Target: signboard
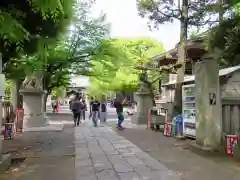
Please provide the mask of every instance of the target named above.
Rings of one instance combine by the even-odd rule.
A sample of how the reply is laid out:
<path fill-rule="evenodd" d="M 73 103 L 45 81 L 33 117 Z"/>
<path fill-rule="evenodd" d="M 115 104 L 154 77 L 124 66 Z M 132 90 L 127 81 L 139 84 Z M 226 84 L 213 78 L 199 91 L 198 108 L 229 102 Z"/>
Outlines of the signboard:
<path fill-rule="evenodd" d="M 216 93 L 209 93 L 209 104 L 212 105 L 216 105 Z"/>

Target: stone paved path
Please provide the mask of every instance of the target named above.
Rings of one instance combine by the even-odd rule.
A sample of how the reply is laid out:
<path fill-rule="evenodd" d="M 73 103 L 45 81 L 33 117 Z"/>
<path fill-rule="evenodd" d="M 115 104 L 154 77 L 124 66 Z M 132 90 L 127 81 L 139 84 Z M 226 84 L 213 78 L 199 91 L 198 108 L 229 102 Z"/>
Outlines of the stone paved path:
<path fill-rule="evenodd" d="M 100 127 L 96 128 L 92 127 L 86 123 L 75 129 L 75 151 L 76 155 L 75 162 L 75 170 L 76 180 L 178 180 L 180 179 L 177 175 L 146 153 L 141 150 L 135 145 L 129 141 L 122 137 L 118 135 L 109 127 Z"/>

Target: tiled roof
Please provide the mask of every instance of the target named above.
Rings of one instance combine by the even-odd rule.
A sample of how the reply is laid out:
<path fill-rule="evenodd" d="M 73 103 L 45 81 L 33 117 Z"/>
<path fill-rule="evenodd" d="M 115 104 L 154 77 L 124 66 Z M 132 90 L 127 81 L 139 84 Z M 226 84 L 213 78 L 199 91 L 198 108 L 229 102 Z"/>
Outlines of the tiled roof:
<path fill-rule="evenodd" d="M 235 66 L 219 70 L 219 75 L 220 77 L 223 76 L 230 74 L 240 69 L 240 64 L 239 66 Z M 195 80 L 195 75 L 191 75 L 189 76 L 185 76 L 184 78 L 184 82 L 190 82 Z M 166 86 L 176 84 L 176 80 L 172 80 L 174 81 L 169 81 L 169 82 L 162 85 L 162 86 Z"/>

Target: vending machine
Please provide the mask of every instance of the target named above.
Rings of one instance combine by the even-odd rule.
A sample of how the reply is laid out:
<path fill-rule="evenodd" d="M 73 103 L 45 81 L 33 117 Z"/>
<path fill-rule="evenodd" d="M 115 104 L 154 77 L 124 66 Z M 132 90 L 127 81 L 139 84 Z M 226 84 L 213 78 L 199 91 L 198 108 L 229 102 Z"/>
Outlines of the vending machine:
<path fill-rule="evenodd" d="M 195 85 L 193 84 L 189 84 L 191 85 L 186 85 L 182 86 L 182 108 L 183 126 L 183 135 L 187 137 L 190 137 L 195 138 L 196 136 L 196 110 L 195 91 Z"/>

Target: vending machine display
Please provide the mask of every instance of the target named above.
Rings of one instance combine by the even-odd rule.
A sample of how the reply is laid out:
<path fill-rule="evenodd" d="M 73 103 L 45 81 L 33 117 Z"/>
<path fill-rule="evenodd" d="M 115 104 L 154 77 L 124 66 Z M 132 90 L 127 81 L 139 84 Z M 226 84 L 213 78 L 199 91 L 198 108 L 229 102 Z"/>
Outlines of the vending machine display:
<path fill-rule="evenodd" d="M 196 112 L 195 105 L 195 85 L 193 84 L 189 85 L 184 85 L 182 88 L 182 108 L 183 126 L 183 134 L 186 136 L 195 137 L 196 135 L 196 125 L 195 116 Z"/>

